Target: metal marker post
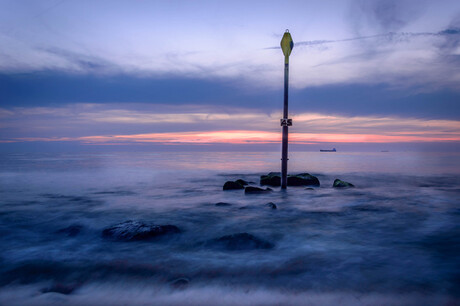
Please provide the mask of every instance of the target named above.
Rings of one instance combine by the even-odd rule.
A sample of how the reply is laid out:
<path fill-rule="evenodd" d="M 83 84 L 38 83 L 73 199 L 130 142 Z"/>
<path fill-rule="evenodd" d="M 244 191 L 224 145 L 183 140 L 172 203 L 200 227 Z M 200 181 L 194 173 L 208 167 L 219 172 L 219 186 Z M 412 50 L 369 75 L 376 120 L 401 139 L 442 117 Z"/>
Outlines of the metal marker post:
<path fill-rule="evenodd" d="M 293 48 L 294 44 L 291 35 L 287 29 L 284 34 L 280 44 L 283 52 L 285 56 L 284 81 L 284 104 L 283 119 L 281 119 L 282 133 L 282 156 L 281 179 L 281 188 L 286 190 L 287 184 L 287 173 L 288 151 L 288 126 L 292 126 L 292 119 L 288 119 L 288 90 L 289 68 L 289 56 Z"/>

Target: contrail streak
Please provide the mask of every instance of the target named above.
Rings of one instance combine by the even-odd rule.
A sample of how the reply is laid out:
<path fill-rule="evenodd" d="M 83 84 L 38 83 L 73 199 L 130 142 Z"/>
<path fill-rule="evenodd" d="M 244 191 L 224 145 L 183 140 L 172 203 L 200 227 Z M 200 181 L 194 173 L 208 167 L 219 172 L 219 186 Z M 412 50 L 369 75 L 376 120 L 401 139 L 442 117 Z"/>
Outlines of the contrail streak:
<path fill-rule="evenodd" d="M 295 46 L 311 46 L 328 44 L 335 43 L 363 40 L 379 38 L 388 38 L 392 39 L 397 38 L 409 38 L 423 36 L 439 36 L 456 35 L 460 35 L 460 29 L 448 29 L 438 32 L 421 32 L 417 33 L 411 32 L 392 32 L 367 36 L 362 36 L 342 39 L 332 40 L 319 40 L 303 41 L 295 42 Z M 275 47 L 269 47 L 264 49 L 280 49 L 280 45 Z"/>

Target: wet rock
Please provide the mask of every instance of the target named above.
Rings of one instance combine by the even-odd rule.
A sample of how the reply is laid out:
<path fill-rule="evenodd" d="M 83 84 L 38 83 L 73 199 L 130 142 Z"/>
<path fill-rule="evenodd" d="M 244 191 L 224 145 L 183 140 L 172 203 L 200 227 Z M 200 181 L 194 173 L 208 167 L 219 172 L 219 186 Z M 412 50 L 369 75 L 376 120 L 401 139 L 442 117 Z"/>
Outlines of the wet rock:
<path fill-rule="evenodd" d="M 348 182 L 340 180 L 341 179 L 335 179 L 333 185 L 333 187 L 340 188 L 355 187 L 354 185 Z"/>
<path fill-rule="evenodd" d="M 241 184 L 243 186 L 249 185 L 249 182 L 246 181 L 242 179 L 239 179 L 234 182 Z"/>
<path fill-rule="evenodd" d="M 265 206 L 270 208 L 273 209 L 277 209 L 277 207 L 275 203 L 271 202 L 270 202 L 266 204 L 265 205 Z"/>
<path fill-rule="evenodd" d="M 231 206 L 232 204 L 224 202 L 219 202 L 214 205 L 216 206 L 222 207 L 227 206 Z"/>
<path fill-rule="evenodd" d="M 260 178 L 260 185 L 266 185 L 276 187 L 281 186 L 281 176 L 280 172 L 271 172 L 266 175 L 262 175 Z"/>
<path fill-rule="evenodd" d="M 320 186 L 320 183 L 317 177 L 313 176 L 308 173 L 302 173 L 294 175 L 287 175 L 287 186 Z M 266 175 L 262 175 L 260 179 L 260 185 L 266 185 L 276 187 L 281 186 L 281 174 L 278 172 L 271 172 Z"/>
<path fill-rule="evenodd" d="M 221 247 L 227 250 L 235 251 L 242 250 L 265 249 L 270 249 L 274 247 L 274 244 L 270 242 L 257 237 L 248 233 L 236 233 L 238 234 L 227 235 L 210 241 L 210 244 L 214 246 Z"/>
<path fill-rule="evenodd" d="M 320 183 L 317 177 L 313 176 L 308 173 L 303 173 L 294 175 L 287 177 L 287 185 L 290 186 L 320 186 Z"/>
<path fill-rule="evenodd" d="M 227 181 L 223 186 L 223 190 L 231 190 L 244 189 L 244 186 L 238 182 L 232 181 Z"/>
<path fill-rule="evenodd" d="M 70 237 L 74 237 L 78 235 L 81 231 L 83 228 L 83 226 L 79 225 L 72 225 L 65 228 L 63 228 L 57 231 L 57 233 L 61 234 L 65 234 Z"/>
<path fill-rule="evenodd" d="M 176 279 L 170 282 L 172 283 L 170 283 L 171 287 L 172 287 L 176 289 L 183 289 L 189 285 L 190 281 L 188 278 L 182 277 L 177 279 Z"/>
<path fill-rule="evenodd" d="M 247 186 L 245 189 L 245 194 L 256 194 L 267 193 L 273 191 L 271 188 L 262 189 L 262 188 L 251 186 Z"/>
<path fill-rule="evenodd" d="M 171 225 L 150 225 L 135 221 L 130 220 L 105 229 L 104 229 L 102 233 L 103 237 L 112 239 L 120 241 L 137 241 L 148 240 L 170 234 L 176 234 L 181 232 L 177 226 Z"/>

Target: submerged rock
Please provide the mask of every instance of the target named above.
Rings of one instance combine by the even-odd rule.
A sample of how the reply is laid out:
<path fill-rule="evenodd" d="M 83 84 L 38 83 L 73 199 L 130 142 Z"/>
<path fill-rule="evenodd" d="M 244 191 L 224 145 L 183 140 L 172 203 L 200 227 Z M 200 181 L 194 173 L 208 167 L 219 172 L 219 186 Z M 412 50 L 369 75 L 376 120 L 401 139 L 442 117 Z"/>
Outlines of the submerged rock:
<path fill-rule="evenodd" d="M 72 225 L 65 228 L 63 228 L 57 231 L 57 233 L 61 234 L 65 234 L 70 237 L 74 237 L 78 235 L 81 231 L 83 228 L 83 226 L 79 225 Z"/>
<path fill-rule="evenodd" d="M 290 176 L 287 177 L 287 185 L 290 186 L 320 186 L 320 183 L 317 177 L 313 176 L 308 173 L 303 173 L 299 174 Z"/>
<path fill-rule="evenodd" d="M 251 186 L 247 186 L 245 189 L 245 194 L 256 194 L 265 193 L 273 191 L 271 188 L 262 189 L 262 188 Z"/>
<path fill-rule="evenodd" d="M 231 206 L 232 204 L 224 202 L 219 202 L 214 205 L 216 206 Z"/>
<path fill-rule="evenodd" d="M 355 187 L 354 185 L 348 182 L 340 180 L 341 179 L 335 179 L 333 185 L 333 187 L 341 188 L 350 187 Z"/>
<path fill-rule="evenodd" d="M 262 185 L 266 185 L 276 187 L 281 186 L 281 174 L 278 172 L 271 172 L 266 175 L 262 175 L 260 178 L 260 184 Z"/>
<path fill-rule="evenodd" d="M 242 250 L 265 249 L 270 249 L 274 247 L 274 244 L 270 242 L 257 237 L 248 233 L 238 233 L 235 234 L 223 236 L 219 238 L 212 240 L 208 243 L 214 246 L 221 247 L 227 250 L 235 251 Z"/>
<path fill-rule="evenodd" d="M 287 186 L 320 186 L 320 183 L 317 177 L 313 176 L 308 173 L 300 173 L 302 174 L 290 175 L 287 176 Z M 281 174 L 278 172 L 271 172 L 266 175 L 262 175 L 260 179 L 260 185 L 267 185 L 275 187 L 281 186 Z"/>
<path fill-rule="evenodd" d="M 176 279 L 170 282 L 172 283 L 170 283 L 171 287 L 172 287 L 176 289 L 184 289 L 189 285 L 190 281 L 188 278 L 182 277 L 177 279 Z"/>
<path fill-rule="evenodd" d="M 238 182 L 232 181 L 227 181 L 223 186 L 223 190 L 231 190 L 244 189 L 244 186 Z"/>
<path fill-rule="evenodd" d="M 241 184 L 243 186 L 249 185 L 249 182 L 246 181 L 242 179 L 239 179 L 234 182 Z"/>
<path fill-rule="evenodd" d="M 130 220 L 105 229 L 104 229 L 102 233 L 103 237 L 117 240 L 122 241 L 135 241 L 148 240 L 154 238 L 160 237 L 168 234 L 172 234 L 181 233 L 180 229 L 176 226 L 172 225 L 149 225 L 142 223 L 138 221 L 132 221 Z"/>
<path fill-rule="evenodd" d="M 272 209 L 277 209 L 277 207 L 275 203 L 271 202 L 268 203 L 264 205 Z"/>

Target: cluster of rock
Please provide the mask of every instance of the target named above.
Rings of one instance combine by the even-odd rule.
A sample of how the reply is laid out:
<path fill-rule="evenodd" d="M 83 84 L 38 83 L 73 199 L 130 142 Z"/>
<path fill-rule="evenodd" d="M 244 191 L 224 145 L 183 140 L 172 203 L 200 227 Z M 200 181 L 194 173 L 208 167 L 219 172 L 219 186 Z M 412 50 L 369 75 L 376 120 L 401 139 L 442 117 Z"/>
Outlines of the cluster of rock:
<path fill-rule="evenodd" d="M 272 191 L 272 189 L 268 188 L 265 189 L 253 186 L 249 186 L 249 182 L 246 181 L 242 179 L 239 179 L 235 181 L 227 181 L 223 186 L 223 190 L 235 190 L 244 189 L 246 195 L 247 194 L 255 194 L 266 193 Z"/>
<path fill-rule="evenodd" d="M 320 185 L 318 178 L 308 173 L 302 173 L 294 175 L 287 175 L 287 186 L 315 186 L 319 187 Z M 271 172 L 266 175 L 262 175 L 260 178 L 260 185 L 266 185 L 270 186 L 277 187 L 281 186 L 281 172 Z"/>
<path fill-rule="evenodd" d="M 151 241 L 155 238 L 162 237 L 169 235 L 183 233 L 176 225 L 156 225 L 148 224 L 138 221 L 129 220 L 109 227 L 102 230 L 102 236 L 108 240 L 120 242 L 143 241 Z M 274 248 L 275 244 L 269 241 L 245 232 L 240 232 L 208 240 L 198 244 L 210 248 L 214 248 L 226 251 L 237 251 L 268 250 Z M 56 283 L 50 286 L 42 288 L 40 292 L 44 294 L 49 293 L 57 293 L 65 295 L 71 294 L 80 286 L 77 284 L 66 284 Z M 178 290 L 184 289 L 190 284 L 190 279 L 186 277 L 180 277 L 169 281 L 170 288 Z M 65 234 L 71 237 L 78 235 L 83 228 L 81 225 L 73 225 L 60 229 L 55 233 Z M 266 205 L 276 210 L 276 205 L 270 202 Z M 220 202 L 216 206 L 227 206 L 232 204 Z"/>
<path fill-rule="evenodd" d="M 274 190 L 270 188 L 262 188 L 253 186 L 249 186 L 249 182 L 239 179 L 235 181 L 227 181 L 223 186 L 223 190 L 233 190 L 244 189 L 246 194 L 255 194 L 266 193 Z M 308 173 L 299 173 L 301 174 L 289 175 L 287 177 L 287 186 L 311 186 L 318 187 L 320 186 L 320 182 L 318 178 Z M 277 187 L 281 186 L 281 172 L 271 172 L 266 175 L 262 175 L 260 178 L 260 186 L 266 186 Z M 332 187 L 341 188 L 347 188 L 354 187 L 354 185 L 350 183 L 343 181 L 337 178 L 334 182 Z"/>
<path fill-rule="evenodd" d="M 124 242 L 135 241 L 150 241 L 154 238 L 172 234 L 178 234 L 182 232 L 176 225 L 151 225 L 136 221 L 129 220 L 107 228 L 102 231 L 102 236 L 107 239 Z M 245 232 L 221 236 L 207 241 L 203 244 L 208 247 L 219 248 L 231 251 L 263 249 L 270 249 L 275 246 L 273 243 Z M 181 281 L 176 285 L 181 285 L 185 282 Z M 275 203 L 268 203 L 274 205 L 276 209 Z"/>

